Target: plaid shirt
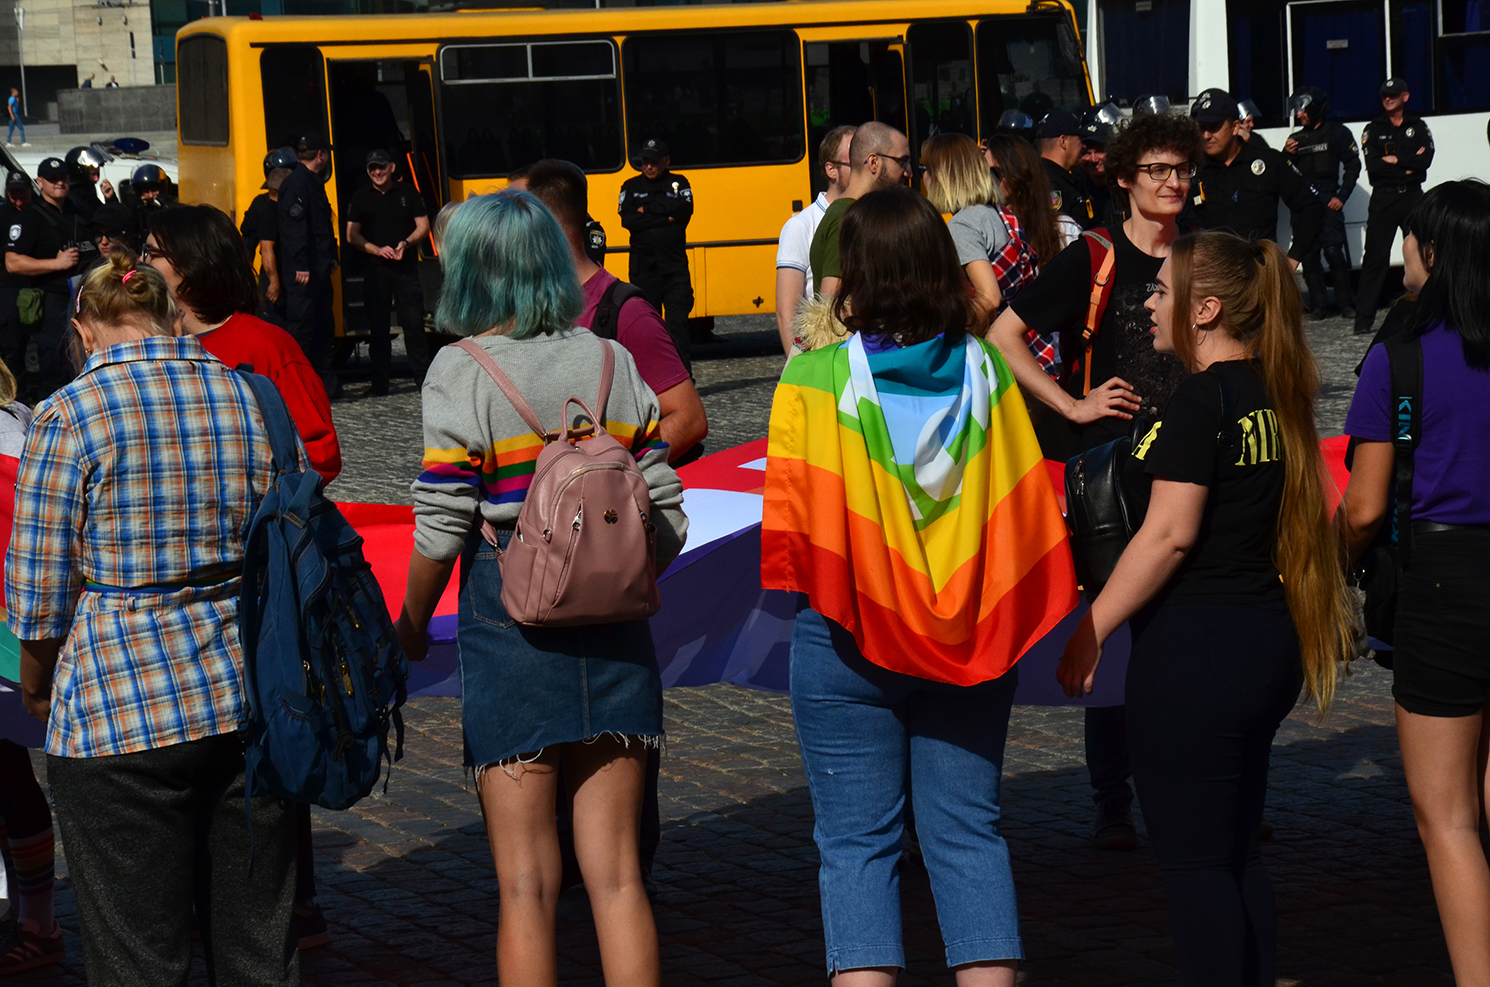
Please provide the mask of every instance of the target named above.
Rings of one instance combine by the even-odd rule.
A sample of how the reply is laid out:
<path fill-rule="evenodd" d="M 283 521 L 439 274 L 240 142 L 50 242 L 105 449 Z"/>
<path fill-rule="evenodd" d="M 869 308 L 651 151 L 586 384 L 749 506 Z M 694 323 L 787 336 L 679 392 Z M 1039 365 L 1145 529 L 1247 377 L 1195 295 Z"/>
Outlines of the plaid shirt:
<path fill-rule="evenodd" d="M 253 394 L 228 367 L 209 355 L 195 338 L 150 337 L 94 352 L 78 378 L 40 405 L 23 453 L 16 490 L 14 528 L 6 566 L 6 599 L 12 631 L 23 640 L 65 638 L 55 671 L 46 752 L 59 757 L 88 757 L 148 750 L 235 731 L 246 714 L 242 651 L 237 625 L 243 547 L 248 523 L 270 480 L 269 444 Z"/>
<path fill-rule="evenodd" d="M 1023 287 L 1034 280 L 1037 274 L 1037 262 L 1020 222 L 1012 209 L 1001 205 L 997 208 L 1011 235 L 1001 250 L 990 259 L 1005 305 L 1014 299 Z M 1059 333 L 1043 337 L 1031 329 L 1026 332 L 1025 341 L 1040 368 L 1059 381 L 1062 371 L 1059 349 Z"/>

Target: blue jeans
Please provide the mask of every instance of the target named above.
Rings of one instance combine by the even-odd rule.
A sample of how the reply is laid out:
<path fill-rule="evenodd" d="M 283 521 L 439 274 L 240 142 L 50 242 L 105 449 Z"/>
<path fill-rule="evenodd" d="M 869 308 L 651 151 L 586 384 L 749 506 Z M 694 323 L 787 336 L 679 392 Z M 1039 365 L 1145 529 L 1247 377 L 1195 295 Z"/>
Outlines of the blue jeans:
<path fill-rule="evenodd" d="M 18 117 L 10 119 L 7 137 L 7 143 L 11 143 L 16 130 L 20 130 L 22 143 L 26 142 L 25 128 L 22 120 Z"/>
<path fill-rule="evenodd" d="M 805 606 L 797 615 L 791 650 L 791 695 L 798 740 L 814 806 L 814 836 L 821 855 L 820 886 L 828 972 L 874 967 L 904 967 L 897 864 L 899 859 L 908 777 L 923 857 L 928 871 L 949 966 L 1023 957 L 1009 854 L 999 830 L 1001 766 L 1017 672 L 974 687 L 957 687 L 888 671 L 865 660 L 847 630 Z"/>

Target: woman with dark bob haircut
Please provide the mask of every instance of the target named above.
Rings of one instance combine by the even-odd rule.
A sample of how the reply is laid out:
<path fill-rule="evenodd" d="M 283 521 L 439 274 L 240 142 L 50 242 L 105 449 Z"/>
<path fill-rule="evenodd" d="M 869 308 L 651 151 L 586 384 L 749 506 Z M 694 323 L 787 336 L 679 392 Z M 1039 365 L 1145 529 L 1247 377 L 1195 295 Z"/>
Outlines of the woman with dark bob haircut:
<path fill-rule="evenodd" d="M 793 633 L 790 676 L 793 712 L 815 811 L 827 968 L 836 985 L 892 985 L 904 961 L 896 869 L 908 796 L 912 798 L 947 955 L 959 987 L 1012 985 L 1022 951 L 1008 850 L 1000 832 L 999 778 L 1019 656 L 1075 604 L 1075 580 L 1064 527 L 1019 390 L 996 348 L 969 332 L 970 296 L 952 237 L 933 205 L 907 189 L 886 189 L 863 196 L 846 212 L 842 229 L 842 282 L 834 306 L 851 333 L 845 341 L 799 355 L 788 365 L 774 399 L 770 427 L 762 548 L 762 584 L 803 594 Z"/>
<path fill-rule="evenodd" d="M 328 483 L 339 474 L 342 459 L 325 389 L 297 342 L 287 332 L 256 317 L 260 304 L 251 261 L 240 234 L 226 214 L 210 205 L 190 205 L 164 210 L 152 218 L 141 259 L 163 275 L 180 314 L 180 329 L 197 337 L 207 351 L 232 367 L 245 362 L 272 379 L 282 394 L 303 441 L 312 465 Z"/>
<path fill-rule="evenodd" d="M 1409 215 L 1403 249 L 1405 288 L 1419 297 L 1406 333 L 1373 347 L 1367 355 L 1344 429 L 1356 441 L 1350 481 L 1338 512 L 1352 563 L 1366 553 L 1386 515 L 1397 460 L 1393 445 L 1397 422 L 1391 362 L 1419 351 L 1422 398 L 1406 523 L 1397 525 L 1401 571 L 1394 627 L 1393 689 L 1403 765 L 1457 984 L 1490 984 L 1490 869 L 1478 832 L 1486 805 L 1485 766 L 1490 754 L 1490 608 L 1485 607 L 1484 588 L 1490 581 L 1490 361 L 1490 187 L 1477 179 L 1445 183 L 1429 191 Z"/>

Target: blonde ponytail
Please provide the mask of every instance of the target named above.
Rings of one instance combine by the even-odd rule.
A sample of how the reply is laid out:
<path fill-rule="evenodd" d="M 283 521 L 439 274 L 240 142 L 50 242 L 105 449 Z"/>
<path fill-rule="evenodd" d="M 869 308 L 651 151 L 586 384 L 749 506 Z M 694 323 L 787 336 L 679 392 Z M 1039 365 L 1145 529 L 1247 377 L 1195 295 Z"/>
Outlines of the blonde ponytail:
<path fill-rule="evenodd" d="M 96 266 L 85 276 L 77 296 L 76 317 L 86 322 L 107 325 L 131 324 L 152 335 L 175 336 L 177 310 L 164 279 L 153 267 L 136 265 L 136 259 L 125 251 L 116 248 L 110 252 L 107 262 Z"/>
<path fill-rule="evenodd" d="M 1273 560 L 1281 575 L 1289 608 L 1299 637 L 1307 695 L 1325 710 L 1334 696 L 1340 663 L 1353 655 L 1352 614 L 1347 601 L 1341 543 L 1328 512 L 1325 491 L 1330 480 L 1320 450 L 1313 405 L 1320 386 L 1318 366 L 1303 334 L 1303 302 L 1285 253 L 1272 241 L 1249 242 L 1229 233 L 1207 232 L 1178 240 L 1172 257 L 1177 307 L 1211 296 L 1221 301 L 1220 326 L 1245 346 L 1267 389 L 1277 420 L 1284 456 L 1284 488 L 1278 516 Z M 1188 362 L 1195 342 L 1176 333 L 1176 353 Z"/>

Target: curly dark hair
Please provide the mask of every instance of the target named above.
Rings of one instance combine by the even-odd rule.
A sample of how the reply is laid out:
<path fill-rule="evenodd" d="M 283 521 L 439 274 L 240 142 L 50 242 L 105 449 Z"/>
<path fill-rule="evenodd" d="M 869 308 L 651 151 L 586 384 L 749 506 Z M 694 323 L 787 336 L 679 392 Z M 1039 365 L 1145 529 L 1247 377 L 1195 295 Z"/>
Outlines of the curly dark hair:
<path fill-rule="evenodd" d="M 1110 190 L 1126 204 L 1129 193 L 1117 183 L 1119 178 L 1131 184 L 1137 180 L 1137 166 L 1154 151 L 1169 151 L 1182 156 L 1198 165 L 1204 161 L 1204 139 L 1197 125 L 1191 118 L 1166 114 L 1134 116 L 1123 123 L 1106 146 L 1105 170 Z"/>
<path fill-rule="evenodd" d="M 900 346 L 914 345 L 944 333 L 956 335 L 965 332 L 971 320 L 970 298 L 966 279 L 946 223 L 927 199 L 903 187 L 893 187 L 872 192 L 858 199 L 845 214 L 840 232 L 842 280 L 834 305 L 834 315 L 851 330 L 872 337 L 890 337 Z"/>

